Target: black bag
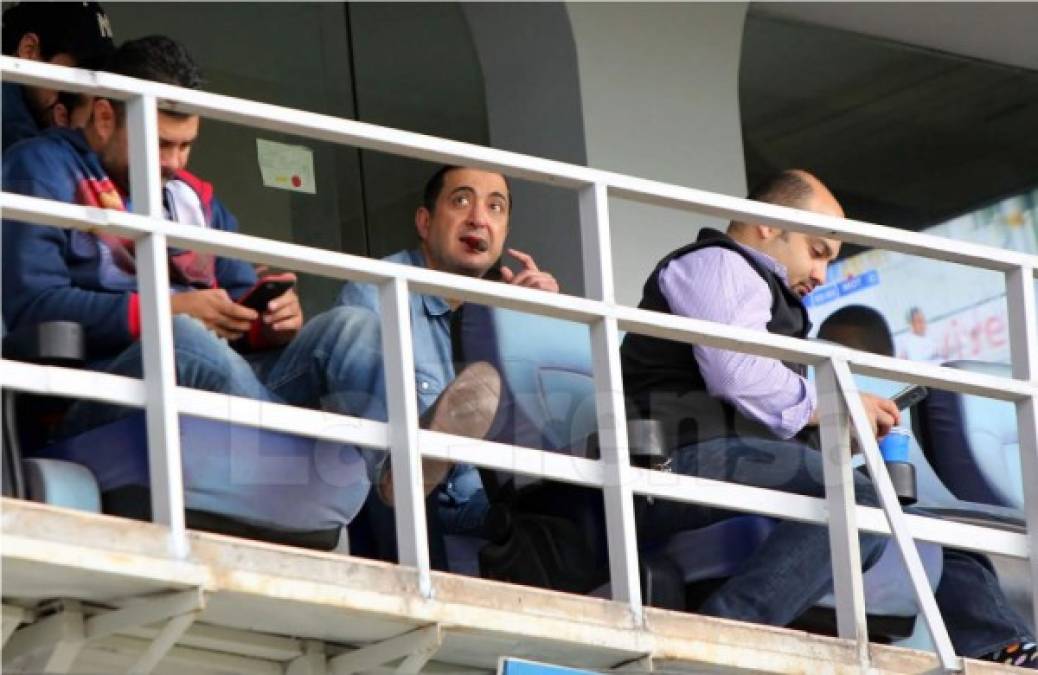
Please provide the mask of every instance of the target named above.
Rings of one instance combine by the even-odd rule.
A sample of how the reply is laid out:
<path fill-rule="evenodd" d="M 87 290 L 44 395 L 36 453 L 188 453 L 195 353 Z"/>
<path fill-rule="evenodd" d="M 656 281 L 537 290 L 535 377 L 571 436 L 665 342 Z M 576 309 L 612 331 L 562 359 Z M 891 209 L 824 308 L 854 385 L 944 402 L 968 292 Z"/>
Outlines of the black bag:
<path fill-rule="evenodd" d="M 546 515 L 518 513 L 511 519 L 510 535 L 501 543 L 489 543 L 480 551 L 479 558 L 481 573 L 486 578 L 574 593 L 587 593 L 606 581 L 595 562 L 595 557 L 581 532 L 573 522 L 564 518 Z"/>

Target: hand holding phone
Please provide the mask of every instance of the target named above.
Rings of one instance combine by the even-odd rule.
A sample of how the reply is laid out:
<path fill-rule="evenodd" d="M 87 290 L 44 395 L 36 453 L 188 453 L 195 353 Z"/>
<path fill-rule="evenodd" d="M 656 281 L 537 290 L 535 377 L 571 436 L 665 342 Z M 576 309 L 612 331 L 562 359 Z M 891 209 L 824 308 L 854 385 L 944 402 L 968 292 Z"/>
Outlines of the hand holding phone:
<path fill-rule="evenodd" d="M 270 301 L 282 295 L 294 287 L 295 283 L 294 279 L 286 279 L 281 276 L 267 276 L 258 280 L 256 284 L 237 301 L 237 303 L 261 313 L 267 312 L 267 306 Z"/>
<path fill-rule="evenodd" d="M 891 398 L 899 410 L 905 410 L 918 403 L 927 397 L 928 391 L 926 387 L 921 385 L 910 385 Z"/>

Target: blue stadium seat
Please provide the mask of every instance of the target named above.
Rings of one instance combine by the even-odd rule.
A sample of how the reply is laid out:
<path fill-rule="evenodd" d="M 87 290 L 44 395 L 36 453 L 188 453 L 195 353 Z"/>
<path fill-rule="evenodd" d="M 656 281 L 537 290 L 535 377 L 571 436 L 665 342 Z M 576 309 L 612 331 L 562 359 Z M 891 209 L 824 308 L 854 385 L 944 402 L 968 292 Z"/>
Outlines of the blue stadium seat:
<path fill-rule="evenodd" d="M 181 448 L 186 508 L 215 515 L 255 527 L 290 532 L 326 531 L 346 526 L 360 508 L 369 489 L 365 466 L 355 449 L 326 441 L 181 415 Z M 136 412 L 114 422 L 25 454 L 32 457 L 63 460 L 84 466 L 94 475 L 106 502 L 111 495 L 126 494 L 142 500 L 149 485 L 147 446 L 143 412 Z"/>
<path fill-rule="evenodd" d="M 1019 441 L 1015 410 L 1012 403 L 971 395 L 965 395 L 936 389 L 921 406 L 915 424 L 917 436 L 922 440 L 926 455 L 943 483 L 960 499 L 1023 510 L 1023 488 Z M 1010 365 L 975 361 L 953 361 L 943 365 L 957 369 L 1003 377 L 1012 377 Z"/>
<path fill-rule="evenodd" d="M 338 548 L 345 539 L 339 537 L 364 502 L 369 486 L 365 464 L 355 449 L 330 442 L 180 415 L 180 434 L 186 514 L 188 527 L 324 550 Z M 69 404 L 64 400 L 22 394 L 4 389 L 4 494 L 68 507 L 145 519 L 151 518 L 148 454 L 143 412 L 138 410 L 116 421 L 54 443 L 49 432 Z M 84 341 L 80 325 L 68 322 L 45 322 L 6 335 L 2 345 L 5 358 L 72 367 L 83 365 Z"/>

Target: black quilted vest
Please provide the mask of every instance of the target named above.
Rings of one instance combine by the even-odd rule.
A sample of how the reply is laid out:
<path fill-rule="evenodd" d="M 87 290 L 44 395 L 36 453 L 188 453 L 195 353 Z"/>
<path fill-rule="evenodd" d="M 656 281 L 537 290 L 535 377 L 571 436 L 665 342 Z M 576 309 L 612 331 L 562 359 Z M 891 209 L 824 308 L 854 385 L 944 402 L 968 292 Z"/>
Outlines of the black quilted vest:
<path fill-rule="evenodd" d="M 762 424 L 739 413 L 731 404 L 709 396 L 691 345 L 630 333 L 623 340 L 621 356 L 628 417 L 659 419 L 664 425 L 665 443 L 669 449 L 726 436 L 776 438 L 775 434 Z M 771 321 L 766 325 L 768 332 L 803 338 L 809 331 L 810 325 L 804 305 L 777 275 L 759 263 L 736 242 L 721 232 L 704 227 L 695 242 L 674 251 L 662 259 L 646 282 L 639 308 L 673 313 L 659 286 L 659 274 L 670 261 L 697 250 L 712 246 L 724 247 L 741 255 L 768 285 L 772 296 Z M 800 374 L 807 372 L 804 366 L 786 363 L 787 367 Z M 710 289 L 695 289 L 700 293 Z"/>

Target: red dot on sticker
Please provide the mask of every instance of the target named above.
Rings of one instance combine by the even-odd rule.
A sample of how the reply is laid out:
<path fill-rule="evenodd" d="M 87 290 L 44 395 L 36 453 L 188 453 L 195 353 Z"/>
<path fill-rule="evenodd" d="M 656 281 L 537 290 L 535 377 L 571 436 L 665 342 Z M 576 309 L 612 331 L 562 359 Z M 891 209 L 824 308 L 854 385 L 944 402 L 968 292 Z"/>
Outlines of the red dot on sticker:
<path fill-rule="evenodd" d="M 291 182 L 293 186 L 297 188 L 301 186 L 302 182 L 301 178 L 297 175 L 293 175 L 291 178 Z"/>

